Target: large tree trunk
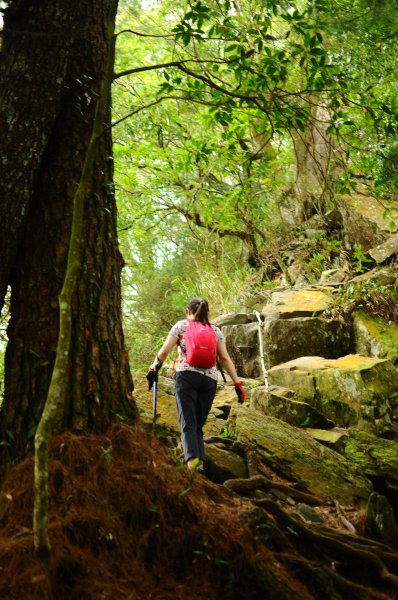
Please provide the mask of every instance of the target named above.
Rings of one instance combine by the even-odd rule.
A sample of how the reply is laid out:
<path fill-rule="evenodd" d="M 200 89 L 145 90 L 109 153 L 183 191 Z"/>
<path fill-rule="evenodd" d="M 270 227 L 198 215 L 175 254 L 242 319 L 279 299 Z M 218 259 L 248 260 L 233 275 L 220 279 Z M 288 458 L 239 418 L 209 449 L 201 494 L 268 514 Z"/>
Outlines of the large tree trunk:
<path fill-rule="evenodd" d="M 304 131 L 294 131 L 292 135 L 296 158 L 296 179 L 293 190 L 295 198 L 294 211 L 296 224 L 301 223 L 315 214 L 323 215 L 330 207 L 330 200 L 334 193 L 338 174 L 337 164 L 338 154 L 335 142 L 327 132 L 330 119 L 330 114 L 326 107 L 314 104 L 310 110 L 310 118 Z"/>
<path fill-rule="evenodd" d="M 80 178 L 82 165 L 93 125 L 94 111 L 108 48 L 104 34 L 105 24 L 110 12 L 116 9 L 114 0 L 74 0 L 67 3 L 74 19 L 65 21 L 64 32 L 70 44 L 58 50 L 60 63 L 67 66 L 61 95 L 58 99 L 59 110 L 47 142 L 36 177 L 23 235 L 11 275 L 11 319 L 9 327 L 9 342 L 6 353 L 5 397 L 3 407 L 2 432 L 11 460 L 19 459 L 29 448 L 45 401 L 54 362 L 58 331 L 58 298 L 64 278 L 70 230 L 73 197 Z M 123 261 L 118 249 L 116 229 L 116 208 L 114 194 L 111 132 L 109 128 L 102 138 L 95 166 L 95 176 L 85 209 L 85 220 L 82 246 L 83 266 L 74 295 L 71 352 L 62 423 L 62 429 L 104 431 L 116 414 L 135 415 L 131 399 L 132 383 L 122 331 L 120 273 Z M 40 12 L 32 12 L 29 30 L 34 31 L 41 27 Z M 55 69 L 42 96 L 57 94 L 52 81 L 58 77 Z M 44 8 L 52 3 L 42 0 L 39 4 Z"/>
<path fill-rule="evenodd" d="M 0 65 L 0 120 L 1 124 L 0 151 L 1 176 L 0 185 L 2 234 L 0 238 L 0 308 L 2 307 L 12 265 L 23 230 L 32 193 L 43 153 L 60 107 L 61 98 L 65 90 L 65 79 L 68 66 L 68 58 L 72 42 L 73 8 L 69 3 L 61 10 L 62 0 L 50 0 L 33 3 L 13 0 L 6 11 L 4 17 L 4 28 L 1 40 Z"/>

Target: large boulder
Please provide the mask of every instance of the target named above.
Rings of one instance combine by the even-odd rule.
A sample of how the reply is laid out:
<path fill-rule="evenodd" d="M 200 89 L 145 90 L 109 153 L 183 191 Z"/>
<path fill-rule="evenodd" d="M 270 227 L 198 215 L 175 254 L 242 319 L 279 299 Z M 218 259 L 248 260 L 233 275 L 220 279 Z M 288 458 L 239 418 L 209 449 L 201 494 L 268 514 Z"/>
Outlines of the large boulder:
<path fill-rule="evenodd" d="M 342 216 L 344 229 L 348 238 L 352 244 L 360 244 L 363 251 L 367 251 L 385 242 L 391 235 L 390 220 L 384 218 L 385 208 L 376 198 L 369 196 L 365 186 L 361 186 L 358 190 L 350 195 L 345 195 L 340 198 L 338 202 L 338 207 Z"/>
<path fill-rule="evenodd" d="M 256 378 L 260 376 L 261 372 L 261 365 L 259 347 L 259 330 L 258 321 L 253 323 L 228 325 L 222 327 L 222 331 L 225 337 L 227 347 L 232 360 L 240 377 L 251 377 Z"/>
<path fill-rule="evenodd" d="M 367 476 L 385 480 L 389 486 L 396 490 L 398 489 L 398 442 L 393 440 L 384 439 L 374 435 L 353 428 L 349 430 L 349 435 L 346 439 L 344 446 L 344 454 L 347 459 L 353 465 L 362 473 Z"/>
<path fill-rule="evenodd" d="M 254 314 L 242 313 L 228 313 L 218 316 L 214 319 L 212 319 L 212 323 L 220 327 L 231 325 L 244 324 L 256 321 L 256 317 Z"/>
<path fill-rule="evenodd" d="M 303 318 L 280 319 L 265 321 L 263 328 L 263 340 L 265 361 L 267 368 L 289 361 L 302 356 L 322 356 L 326 358 L 337 358 L 345 355 L 350 352 L 351 337 L 350 328 L 347 324 L 339 320 L 327 319 L 320 317 L 301 317 Z"/>
<path fill-rule="evenodd" d="M 253 388 L 251 395 L 251 406 L 269 416 L 275 417 L 293 426 L 300 427 L 311 427 L 328 428 L 333 427 L 333 423 L 320 414 L 310 403 L 295 399 L 295 391 L 273 385 L 268 388 L 264 385 Z"/>
<path fill-rule="evenodd" d="M 239 453 L 222 446 L 222 443 L 205 443 L 206 453 L 206 473 L 214 482 L 221 483 L 228 479 L 236 478 L 240 479 L 249 477 L 248 466 L 245 458 L 239 454 Z"/>
<path fill-rule="evenodd" d="M 311 317 L 323 313 L 330 305 L 332 301 L 331 291 L 329 288 L 319 289 L 306 288 L 302 289 L 288 289 L 271 293 L 271 301 L 265 305 L 261 311 L 265 318 L 279 319 L 288 319 L 300 317 Z"/>
<path fill-rule="evenodd" d="M 304 316 L 293 318 L 266 319 L 259 328 L 259 323 L 251 323 L 225 326 L 222 329 L 229 352 L 240 376 L 257 378 L 262 375 L 261 367 L 259 335 L 262 335 L 265 366 L 269 368 L 289 361 L 304 355 L 315 355 L 327 358 L 336 358 L 347 354 L 350 350 L 351 339 L 350 326 L 338 320 Z"/>
<path fill-rule="evenodd" d="M 361 310 L 358 310 L 353 312 L 353 328 L 354 348 L 356 353 L 368 356 L 380 358 L 387 358 L 394 363 L 398 363 L 398 324 L 394 323 L 386 323 L 381 318 L 373 317 Z"/>
<path fill-rule="evenodd" d="M 343 427 L 354 426 L 377 434 L 381 434 L 393 429 L 392 421 L 394 417 L 398 399 L 398 371 L 390 360 L 355 355 L 349 355 L 335 360 L 313 356 L 302 357 L 274 367 L 268 371 L 269 382 L 295 391 L 295 398 L 308 403 L 337 426 Z"/>
<path fill-rule="evenodd" d="M 372 485 L 368 479 L 356 471 L 345 458 L 334 451 L 320 444 L 304 432 L 294 428 L 276 418 L 267 416 L 251 407 L 245 406 L 232 409 L 229 419 L 229 429 L 235 432 L 237 440 L 252 447 L 259 455 L 266 464 L 289 480 L 298 481 L 311 493 L 323 497 L 330 497 L 344 503 L 352 504 L 361 499 L 366 500 L 372 491 Z"/>
<path fill-rule="evenodd" d="M 377 264 L 380 264 L 386 261 L 393 256 L 398 254 L 398 234 L 395 234 L 387 239 L 386 241 L 374 248 L 371 248 L 369 251 L 370 256 L 374 259 Z"/>
<path fill-rule="evenodd" d="M 339 320 L 325 319 L 320 316 L 327 310 L 333 300 L 330 288 L 319 289 L 309 288 L 280 290 L 270 293 L 270 302 L 263 306 L 260 313 L 249 315 L 245 313 L 239 313 L 234 320 L 233 315 L 226 315 L 217 321 L 222 328 L 229 352 L 240 376 L 257 378 L 262 376 L 260 353 L 260 335 L 262 340 L 265 364 L 267 368 L 280 364 L 304 355 L 316 355 L 328 358 L 337 358 L 350 352 L 351 335 L 349 326 Z"/>

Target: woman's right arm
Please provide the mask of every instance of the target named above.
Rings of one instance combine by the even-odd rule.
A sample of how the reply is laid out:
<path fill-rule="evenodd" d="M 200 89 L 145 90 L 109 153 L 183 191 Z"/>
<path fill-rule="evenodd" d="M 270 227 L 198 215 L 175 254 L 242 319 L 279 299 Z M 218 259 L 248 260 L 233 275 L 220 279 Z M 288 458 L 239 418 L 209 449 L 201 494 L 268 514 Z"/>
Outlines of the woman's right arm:
<path fill-rule="evenodd" d="M 225 342 L 219 341 L 217 344 L 217 355 L 221 363 L 234 383 L 238 383 L 240 381 L 236 371 L 235 367 L 229 354 Z"/>
<path fill-rule="evenodd" d="M 162 363 L 165 361 L 168 355 L 174 348 L 178 342 L 178 337 L 173 335 L 169 334 L 160 350 L 158 352 L 154 362 L 151 366 L 151 368 L 155 368 L 159 362 Z"/>

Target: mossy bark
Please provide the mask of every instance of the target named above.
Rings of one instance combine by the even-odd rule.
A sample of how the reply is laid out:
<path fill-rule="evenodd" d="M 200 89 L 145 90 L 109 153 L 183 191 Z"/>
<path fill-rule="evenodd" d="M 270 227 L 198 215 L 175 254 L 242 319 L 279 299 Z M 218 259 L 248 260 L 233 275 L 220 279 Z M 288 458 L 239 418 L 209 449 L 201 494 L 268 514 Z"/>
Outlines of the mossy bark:
<path fill-rule="evenodd" d="M 72 300 L 74 291 L 81 268 L 81 242 L 84 220 L 84 213 L 85 201 L 89 194 L 94 172 L 94 161 L 99 145 L 100 138 L 104 131 L 104 122 L 106 107 L 109 103 L 114 61 L 114 50 L 115 46 L 114 25 L 115 14 L 110 17 L 107 29 L 109 44 L 109 50 L 104 77 L 96 107 L 92 136 L 89 143 L 80 181 L 74 197 L 71 234 L 65 278 L 59 299 L 60 320 L 58 342 L 55 363 L 45 406 L 35 436 L 35 490 L 34 513 L 34 538 L 36 551 L 45 557 L 49 556 L 51 547 L 48 532 L 48 500 L 49 496 L 48 485 L 48 449 L 49 437 L 53 429 L 60 429 L 59 420 L 62 424 L 64 397 L 64 390 L 66 386 L 71 345 L 72 319 Z"/>

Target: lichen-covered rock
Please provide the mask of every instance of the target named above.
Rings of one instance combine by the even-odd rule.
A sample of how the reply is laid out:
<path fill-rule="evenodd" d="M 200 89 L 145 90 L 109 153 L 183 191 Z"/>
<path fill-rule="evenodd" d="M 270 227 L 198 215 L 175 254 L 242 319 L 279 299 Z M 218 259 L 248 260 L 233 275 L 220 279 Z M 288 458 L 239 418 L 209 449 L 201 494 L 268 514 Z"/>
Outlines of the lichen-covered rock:
<path fill-rule="evenodd" d="M 386 241 L 379 245 L 369 250 L 370 256 L 374 259 L 376 263 L 380 264 L 384 262 L 392 256 L 398 254 L 398 234 L 395 234 L 387 239 Z"/>
<path fill-rule="evenodd" d="M 355 429 L 350 429 L 348 437 L 344 446 L 344 455 L 357 469 L 364 474 L 371 477 L 377 477 L 394 483 L 394 487 L 397 487 L 398 481 L 398 443 L 397 441 L 380 438 L 373 434 Z"/>
<path fill-rule="evenodd" d="M 206 472 L 213 482 L 222 483 L 228 479 L 235 478 L 246 478 L 249 476 L 247 463 L 244 457 L 233 451 L 222 447 L 218 444 L 213 443 L 209 444 L 205 444 L 206 452 Z"/>
<path fill-rule="evenodd" d="M 353 332 L 355 352 L 362 355 L 380 358 L 386 358 L 390 360 L 394 363 L 398 363 L 398 325 L 395 323 L 386 323 L 380 318 L 372 317 L 363 311 L 358 310 L 353 313 Z"/>
<path fill-rule="evenodd" d="M 311 428 L 306 428 L 306 432 L 319 442 L 327 446 L 340 453 L 344 453 L 345 444 L 348 438 L 349 434 L 348 430 L 340 428 L 327 429 Z"/>
<path fill-rule="evenodd" d="M 273 292 L 271 296 L 271 302 L 265 305 L 261 311 L 265 318 L 282 319 L 288 319 L 300 317 L 308 317 L 320 314 L 326 310 L 332 301 L 331 290 L 326 288 L 324 290 L 316 289 L 290 289 Z"/>
<path fill-rule="evenodd" d="M 276 386 L 270 386 L 268 390 L 263 386 L 259 386 L 253 389 L 251 397 L 251 406 L 267 415 L 275 417 L 293 426 L 300 427 L 321 427 L 328 428 L 333 427 L 333 423 L 320 414 L 313 406 L 306 402 L 295 399 L 295 395 L 294 391 Z"/>
<path fill-rule="evenodd" d="M 238 409 L 232 408 L 229 420 L 229 429 L 235 432 L 238 440 L 254 448 L 264 462 L 277 472 L 288 479 L 301 482 L 309 492 L 319 496 L 333 498 L 343 503 L 354 503 L 359 499 L 367 499 L 372 491 L 372 484 L 366 477 L 356 471 L 344 457 L 320 444 L 311 437 L 301 430 L 296 429 L 274 417 L 269 417 L 249 406 L 245 406 Z"/>
<path fill-rule="evenodd" d="M 157 422 L 178 432 L 179 426 L 174 393 L 174 385 L 173 380 L 159 375 L 159 380 L 157 390 L 157 405 L 156 409 L 157 415 Z M 135 380 L 134 398 L 136 402 L 141 418 L 145 421 L 150 423 L 153 419 L 153 390 L 147 391 L 147 383 L 144 376 L 141 378 Z"/>
<path fill-rule="evenodd" d="M 384 218 L 385 209 L 377 199 L 368 195 L 365 185 L 350 195 L 345 195 L 340 198 L 338 202 L 338 207 L 342 216 L 344 229 L 352 244 L 360 244 L 364 252 L 381 244 L 392 235 L 389 226 L 389 220 Z"/>
<path fill-rule="evenodd" d="M 325 417 L 341 427 L 355 426 L 379 434 L 392 429 L 393 408 L 398 392 L 398 372 L 390 360 L 353 355 L 349 355 L 335 360 L 312 356 L 302 357 L 274 367 L 268 371 L 269 383 L 295 390 L 296 399 L 307 402 Z"/>

